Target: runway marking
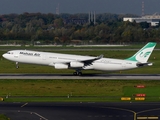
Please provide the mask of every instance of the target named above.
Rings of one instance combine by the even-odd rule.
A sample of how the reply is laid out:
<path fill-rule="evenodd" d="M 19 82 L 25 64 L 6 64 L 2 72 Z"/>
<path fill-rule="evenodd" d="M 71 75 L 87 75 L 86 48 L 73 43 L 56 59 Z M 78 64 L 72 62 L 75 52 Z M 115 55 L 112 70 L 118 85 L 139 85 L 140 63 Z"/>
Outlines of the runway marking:
<path fill-rule="evenodd" d="M 40 117 L 41 120 L 43 119 L 44 120 L 48 120 L 48 119 L 39 114 L 35 112 L 27 111 L 18 111 L 21 112 L 27 113 L 34 114 L 39 117 Z M 26 104 L 25 102 L 24 106 Z M 27 104 L 28 104 L 28 103 L 27 102 Z"/>
<path fill-rule="evenodd" d="M 27 105 L 29 103 L 26 103 L 21 106 L 22 107 L 23 107 Z"/>
<path fill-rule="evenodd" d="M 37 113 L 33 112 L 34 114 L 40 117 L 40 119 L 43 118 L 41 119 L 47 120 L 48 120 L 48 119 L 44 117 Z"/>

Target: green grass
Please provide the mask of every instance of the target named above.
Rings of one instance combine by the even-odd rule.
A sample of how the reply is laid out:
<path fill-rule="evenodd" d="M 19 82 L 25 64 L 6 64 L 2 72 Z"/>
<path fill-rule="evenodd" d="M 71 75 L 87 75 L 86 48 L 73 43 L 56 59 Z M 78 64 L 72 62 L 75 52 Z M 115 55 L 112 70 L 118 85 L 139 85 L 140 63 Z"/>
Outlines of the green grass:
<path fill-rule="evenodd" d="M 11 120 L 9 118 L 2 114 L 0 114 L 0 120 Z"/>
<path fill-rule="evenodd" d="M 12 96 L 66 96 L 69 94 L 71 94 L 75 96 L 112 96 L 114 92 L 114 94 L 115 96 L 119 95 L 118 96 L 122 94 L 120 91 L 122 86 L 119 85 L 117 88 L 116 86 L 119 82 L 116 83 L 111 81 L 95 80 L 0 80 L 0 95 L 2 96 L 6 96 L 4 95 L 9 94 Z M 115 85 L 115 88 L 112 87 L 114 87 Z"/>
<path fill-rule="evenodd" d="M 3 97 L 5 102 L 37 102 L 35 101 L 44 102 L 65 102 L 73 102 L 71 101 L 78 102 L 94 102 L 101 101 L 99 102 L 114 101 L 120 101 L 121 97 L 131 97 L 133 102 L 134 100 L 134 96 L 132 95 L 142 93 L 146 94 L 146 101 L 160 101 L 160 92 L 159 94 L 160 88 L 160 83 L 159 81 L 149 80 L 146 81 L 142 80 L 0 80 L 0 97 Z M 145 88 L 135 88 L 136 85 L 145 85 Z"/>
<path fill-rule="evenodd" d="M 128 98 L 128 96 L 132 98 L 133 99 L 134 99 L 136 94 L 146 94 L 145 100 L 146 99 L 145 101 L 160 101 L 160 95 L 159 90 L 160 92 L 160 86 L 158 85 L 146 85 L 146 87 L 144 88 L 138 88 L 131 86 L 133 87 L 125 86 L 123 90 L 124 94 L 124 96 L 127 96 Z M 159 84 L 159 82 L 156 83 Z"/>
<path fill-rule="evenodd" d="M 160 93 L 159 90 L 160 92 L 160 87 L 158 86 L 148 86 L 144 88 L 129 87 L 128 86 L 124 87 L 123 91 L 124 89 L 124 96 L 129 96 L 134 95 L 139 93 L 140 94 L 147 94 L 147 97 L 151 97 L 158 96 L 160 97 Z"/>

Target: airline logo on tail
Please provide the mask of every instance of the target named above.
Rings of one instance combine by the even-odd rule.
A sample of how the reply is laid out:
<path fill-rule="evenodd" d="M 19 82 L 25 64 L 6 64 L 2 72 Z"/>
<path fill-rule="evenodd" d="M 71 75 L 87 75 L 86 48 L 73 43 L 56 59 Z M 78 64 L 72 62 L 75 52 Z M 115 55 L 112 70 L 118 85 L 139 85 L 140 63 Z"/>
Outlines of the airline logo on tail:
<path fill-rule="evenodd" d="M 149 54 L 150 56 L 151 52 L 145 52 L 147 53 L 141 52 L 140 57 L 144 57 L 145 59 Z"/>
<path fill-rule="evenodd" d="M 150 42 L 147 44 L 134 55 L 131 57 L 125 60 L 137 61 L 142 63 L 146 63 L 148 60 L 153 50 L 156 45 L 156 43 L 152 42 Z"/>

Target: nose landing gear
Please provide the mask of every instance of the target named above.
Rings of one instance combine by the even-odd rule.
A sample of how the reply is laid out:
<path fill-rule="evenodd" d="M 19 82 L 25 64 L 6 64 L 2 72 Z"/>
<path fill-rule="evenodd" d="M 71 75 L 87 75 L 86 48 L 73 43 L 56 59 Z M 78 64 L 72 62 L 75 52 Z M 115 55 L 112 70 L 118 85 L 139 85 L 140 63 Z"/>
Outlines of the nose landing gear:
<path fill-rule="evenodd" d="M 16 67 L 18 70 L 19 67 L 18 62 L 16 62 Z"/>

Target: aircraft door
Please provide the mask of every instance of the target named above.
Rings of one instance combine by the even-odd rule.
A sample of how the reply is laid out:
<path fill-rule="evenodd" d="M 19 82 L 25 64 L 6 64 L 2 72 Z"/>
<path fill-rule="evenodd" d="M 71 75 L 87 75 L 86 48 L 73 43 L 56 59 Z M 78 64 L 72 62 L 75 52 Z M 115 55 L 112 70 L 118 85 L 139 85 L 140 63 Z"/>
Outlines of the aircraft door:
<path fill-rule="evenodd" d="M 14 54 L 14 58 L 18 59 L 19 58 L 19 54 L 17 53 L 12 53 Z"/>

